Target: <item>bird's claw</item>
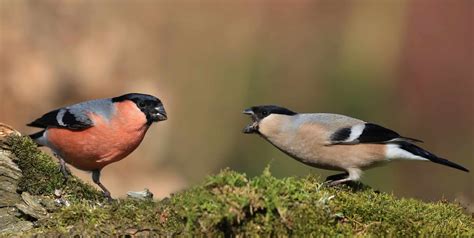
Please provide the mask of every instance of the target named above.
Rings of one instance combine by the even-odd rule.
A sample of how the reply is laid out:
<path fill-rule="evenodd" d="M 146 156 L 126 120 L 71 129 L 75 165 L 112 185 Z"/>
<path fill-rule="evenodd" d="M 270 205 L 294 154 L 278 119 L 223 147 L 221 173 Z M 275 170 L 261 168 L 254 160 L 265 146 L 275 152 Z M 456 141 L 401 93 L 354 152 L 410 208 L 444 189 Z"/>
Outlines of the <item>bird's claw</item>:
<path fill-rule="evenodd" d="M 111 196 L 110 192 L 106 191 L 104 191 L 103 194 L 104 196 L 107 200 L 107 202 L 112 203 L 114 200 Z"/>

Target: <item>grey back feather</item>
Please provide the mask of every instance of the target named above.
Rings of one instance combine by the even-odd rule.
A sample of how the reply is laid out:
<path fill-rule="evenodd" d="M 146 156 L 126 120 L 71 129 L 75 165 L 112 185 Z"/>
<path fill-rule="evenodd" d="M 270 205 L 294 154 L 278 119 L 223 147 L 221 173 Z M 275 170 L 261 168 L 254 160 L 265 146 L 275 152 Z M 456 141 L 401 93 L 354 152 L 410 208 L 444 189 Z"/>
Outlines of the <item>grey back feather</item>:
<path fill-rule="evenodd" d="M 114 109 L 111 99 L 96 99 L 98 100 L 93 100 L 80 103 L 69 106 L 64 108 L 74 115 L 77 121 L 84 122 L 88 122 L 92 120 L 86 115 L 92 112 L 103 117 L 108 120 L 110 120 L 114 113 Z"/>
<path fill-rule="evenodd" d="M 110 120 L 115 112 L 115 108 L 111 99 L 98 99 L 84 102 L 61 108 L 54 110 L 43 115 L 43 116 L 26 125 L 40 128 L 55 127 L 66 128 L 75 130 L 88 128 L 94 125 L 94 123 L 88 115 L 91 113 L 101 116 L 107 120 Z"/>
<path fill-rule="evenodd" d="M 372 123 L 368 123 L 362 120 L 339 114 L 325 113 L 304 113 L 289 117 L 290 123 L 286 123 L 282 126 L 286 133 L 298 133 L 300 127 L 307 125 L 313 125 L 317 126 L 319 135 L 325 137 L 329 144 L 346 144 L 350 145 L 364 143 L 380 144 L 381 143 L 418 142 L 422 142 L 421 140 L 400 136 L 397 132 Z"/>
<path fill-rule="evenodd" d="M 319 124 L 328 130 L 334 132 L 340 129 L 346 127 L 350 127 L 359 124 L 364 124 L 365 122 L 361 120 L 350 117 L 344 115 L 328 113 L 305 113 L 299 114 L 294 116 L 292 120 L 294 125 L 299 127 L 304 124 L 311 123 Z"/>

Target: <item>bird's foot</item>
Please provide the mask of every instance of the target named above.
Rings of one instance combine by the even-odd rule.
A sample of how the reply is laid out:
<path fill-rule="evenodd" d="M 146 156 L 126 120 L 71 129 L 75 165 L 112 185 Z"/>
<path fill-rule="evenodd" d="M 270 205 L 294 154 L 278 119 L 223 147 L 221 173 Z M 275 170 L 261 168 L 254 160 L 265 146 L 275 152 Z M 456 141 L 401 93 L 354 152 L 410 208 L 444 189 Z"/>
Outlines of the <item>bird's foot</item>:
<path fill-rule="evenodd" d="M 107 200 L 107 202 L 112 203 L 114 200 L 111 196 L 110 192 L 107 190 L 102 192 L 104 193 L 103 194 L 104 196 Z"/>
<path fill-rule="evenodd" d="M 92 172 L 92 176 L 93 182 L 97 184 L 102 190 L 104 195 L 107 199 L 109 203 L 113 202 L 113 198 L 112 198 L 110 193 L 108 189 L 100 182 L 100 170 L 93 170 Z"/>
<path fill-rule="evenodd" d="M 342 180 L 348 178 L 349 174 L 347 173 L 341 173 L 339 174 L 331 175 L 326 178 L 325 183 L 331 183 Z M 335 184 L 331 186 L 337 185 Z"/>
<path fill-rule="evenodd" d="M 346 187 L 350 189 L 354 192 L 367 189 L 367 188 L 371 188 L 370 187 L 358 181 L 351 180 L 348 178 L 339 180 L 331 181 L 326 181 L 324 184 L 328 187 L 335 187 L 337 186 Z"/>
<path fill-rule="evenodd" d="M 326 186 L 331 187 L 341 185 L 345 185 L 354 191 L 362 190 L 363 189 L 367 186 L 357 181 L 360 177 L 361 176 L 357 173 L 352 173 L 352 177 L 350 172 L 349 170 L 349 173 L 347 172 L 339 174 L 332 175 L 327 177 L 325 182 L 324 183 Z"/>
<path fill-rule="evenodd" d="M 59 155 L 55 154 L 53 155 L 58 158 L 60 165 L 60 171 L 64 176 L 67 180 L 67 178 L 71 173 L 70 169 L 66 166 L 66 164 L 65 160 L 60 157 Z"/>
<path fill-rule="evenodd" d="M 60 171 L 66 179 L 70 176 L 71 173 L 68 167 L 64 165 L 61 165 L 60 167 Z"/>
<path fill-rule="evenodd" d="M 65 161 L 61 159 L 60 160 L 60 169 L 59 169 L 60 171 L 63 175 L 64 180 L 63 183 L 64 184 L 68 181 L 70 174 L 71 176 L 71 171 L 69 169 L 66 165 Z"/>
<path fill-rule="evenodd" d="M 355 182 L 351 180 L 346 178 L 347 179 L 334 180 L 330 180 L 325 182 L 325 184 L 329 187 L 336 186 L 340 184 L 348 184 L 353 182 Z"/>
<path fill-rule="evenodd" d="M 326 186 L 331 187 L 343 184 L 347 185 L 350 187 L 352 187 L 358 183 L 358 182 L 355 181 L 351 179 L 348 173 L 340 173 L 342 174 L 338 174 L 332 175 L 327 177 L 324 183 Z"/>

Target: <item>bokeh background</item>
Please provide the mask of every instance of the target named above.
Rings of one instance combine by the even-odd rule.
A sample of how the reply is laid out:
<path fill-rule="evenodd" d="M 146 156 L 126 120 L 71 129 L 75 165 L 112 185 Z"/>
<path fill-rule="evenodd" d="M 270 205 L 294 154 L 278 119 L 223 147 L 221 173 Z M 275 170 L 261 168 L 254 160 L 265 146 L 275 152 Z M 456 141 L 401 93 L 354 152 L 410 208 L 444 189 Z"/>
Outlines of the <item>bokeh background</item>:
<path fill-rule="evenodd" d="M 169 115 L 169 120 L 153 126 L 140 147 L 126 159 L 103 169 L 103 181 L 116 197 L 125 196 L 126 191 L 148 188 L 160 198 L 202 181 L 208 175 L 228 167 L 252 176 L 258 174 L 270 163 L 274 176 L 303 176 L 312 173 L 327 177 L 331 172 L 307 167 L 291 159 L 257 136 L 245 135 L 240 131 L 250 120 L 240 113 L 246 107 L 258 104 L 278 104 L 300 112 L 330 112 L 347 114 L 392 128 L 405 135 L 425 140 L 423 147 L 474 170 L 474 115 L 473 0 L 392 1 L 150 1 L 50 1 L 0 0 L 0 121 L 11 125 L 25 133 L 37 131 L 24 125 L 52 109 L 88 99 L 112 97 L 129 92 L 149 93 L 162 98 Z M 362 181 L 382 191 L 392 192 L 401 197 L 413 197 L 427 200 L 456 199 L 467 206 L 474 200 L 473 175 L 431 163 L 415 162 L 397 162 L 385 167 L 368 171 Z M 90 182 L 90 174 L 74 170 L 76 174 Z"/>

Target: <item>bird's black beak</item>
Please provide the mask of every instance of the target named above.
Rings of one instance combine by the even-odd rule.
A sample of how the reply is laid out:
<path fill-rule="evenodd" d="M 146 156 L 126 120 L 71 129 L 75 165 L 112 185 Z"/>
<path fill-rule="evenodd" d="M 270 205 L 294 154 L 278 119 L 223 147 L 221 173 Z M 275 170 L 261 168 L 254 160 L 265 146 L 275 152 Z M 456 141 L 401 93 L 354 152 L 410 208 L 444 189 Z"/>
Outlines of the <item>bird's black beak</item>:
<path fill-rule="evenodd" d="M 251 110 L 250 108 L 243 111 L 243 114 L 250 115 L 252 119 L 252 124 L 247 125 L 243 130 L 243 133 L 248 134 L 257 133 L 258 131 L 258 121 L 255 114 L 252 109 Z"/>
<path fill-rule="evenodd" d="M 252 109 L 248 108 L 249 109 L 245 109 L 242 113 L 248 115 L 254 115 L 254 113 Z"/>
<path fill-rule="evenodd" d="M 161 105 L 155 108 L 155 114 L 153 116 L 155 119 L 155 121 L 162 121 L 167 120 L 167 114 L 163 106 Z"/>

